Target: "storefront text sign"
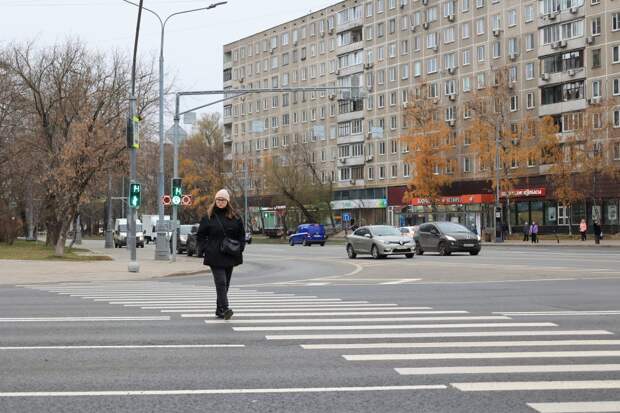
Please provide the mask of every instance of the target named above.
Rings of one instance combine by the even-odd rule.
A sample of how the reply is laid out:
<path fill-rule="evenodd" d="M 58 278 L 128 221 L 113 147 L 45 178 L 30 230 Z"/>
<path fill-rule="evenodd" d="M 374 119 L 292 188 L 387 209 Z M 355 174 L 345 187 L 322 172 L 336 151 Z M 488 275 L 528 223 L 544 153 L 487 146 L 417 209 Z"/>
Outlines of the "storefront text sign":
<path fill-rule="evenodd" d="M 501 193 L 501 197 L 507 197 L 505 196 L 514 197 L 544 197 L 546 194 L 546 188 L 527 188 L 525 189 L 518 189 L 507 191 L 509 192 L 503 191 Z"/>
<path fill-rule="evenodd" d="M 356 199 L 354 200 L 346 200 L 332 201 L 331 204 L 332 209 L 338 210 L 355 209 L 387 208 L 387 199 Z"/>
<path fill-rule="evenodd" d="M 452 196 L 448 196 L 440 197 L 436 203 L 436 204 L 441 205 L 470 204 L 475 204 L 492 203 L 494 200 L 494 196 L 491 194 L 467 194 L 469 195 Z M 433 204 L 432 200 L 427 198 L 413 198 L 410 203 L 411 205 L 416 206 L 425 206 Z"/>

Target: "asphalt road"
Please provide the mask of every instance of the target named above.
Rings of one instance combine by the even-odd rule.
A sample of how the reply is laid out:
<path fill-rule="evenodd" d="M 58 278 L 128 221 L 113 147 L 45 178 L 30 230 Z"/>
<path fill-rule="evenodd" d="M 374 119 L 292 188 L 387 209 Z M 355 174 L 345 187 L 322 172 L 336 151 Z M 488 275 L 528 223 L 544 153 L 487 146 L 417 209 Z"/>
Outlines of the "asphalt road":
<path fill-rule="evenodd" d="M 533 248 L 487 248 L 478 256 L 424 257 L 347 260 L 343 246 L 309 247 L 252 244 L 246 251 L 245 264 L 234 271 L 230 303 L 236 314 L 229 323 L 214 318 L 212 281 L 202 276 L 174 277 L 144 281 L 41 284 L 0 287 L 0 412 L 195 412 L 216 411 L 255 412 L 286 411 L 311 412 L 620 412 L 620 270 L 617 250 Z"/>

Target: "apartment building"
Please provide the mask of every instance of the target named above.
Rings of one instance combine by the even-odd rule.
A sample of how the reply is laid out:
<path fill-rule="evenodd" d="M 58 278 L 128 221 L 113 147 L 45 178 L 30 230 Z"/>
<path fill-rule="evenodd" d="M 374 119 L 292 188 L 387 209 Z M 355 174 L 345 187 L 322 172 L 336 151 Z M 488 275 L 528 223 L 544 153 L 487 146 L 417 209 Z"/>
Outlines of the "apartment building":
<path fill-rule="evenodd" d="M 495 71 L 504 69 L 510 78 L 510 109 L 515 125 L 528 116 L 552 116 L 563 134 L 571 133 L 586 108 L 611 98 L 620 103 L 620 2 L 616 0 L 371 0 L 346 0 L 224 46 L 224 89 L 339 87 L 362 87 L 362 93 L 327 90 L 247 94 L 224 103 L 225 155 L 233 170 L 259 167 L 266 154 L 275 154 L 288 145 L 311 145 L 323 180 L 336 182 L 332 205 L 338 211 L 351 213 L 360 223 L 407 223 L 428 219 L 428 201 L 416 198 L 404 205 L 403 194 L 413 172 L 407 160 L 408 146 L 399 138 L 409 130 L 404 114 L 414 92 L 423 83 L 436 103 L 439 114 L 458 134 L 467 124 L 469 114 L 464 104 L 476 90 L 493 86 Z M 457 177 L 439 208 L 443 219 L 455 219 L 480 229 L 491 224 L 493 198 L 488 171 L 481 170 L 476 154 L 461 146 L 458 151 Z M 514 225 L 534 220 L 546 226 L 565 226 L 569 223 L 568 209 L 555 201 L 546 180 L 544 166 L 521 165 L 528 178 L 522 187 L 510 194 L 515 203 L 506 218 Z M 617 228 L 620 191 L 616 182 L 601 182 L 601 199 L 572 207 L 573 220 L 588 215 Z M 615 126 L 600 138 L 612 141 L 610 157 L 620 162 L 620 105 L 609 114 Z"/>

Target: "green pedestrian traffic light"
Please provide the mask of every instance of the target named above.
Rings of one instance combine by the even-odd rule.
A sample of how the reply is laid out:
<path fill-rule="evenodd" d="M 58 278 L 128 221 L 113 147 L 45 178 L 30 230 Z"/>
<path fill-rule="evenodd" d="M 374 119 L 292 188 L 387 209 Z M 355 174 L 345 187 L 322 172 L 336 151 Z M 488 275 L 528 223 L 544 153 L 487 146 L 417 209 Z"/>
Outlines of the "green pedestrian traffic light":
<path fill-rule="evenodd" d="M 141 201 L 141 185 L 138 183 L 131 183 L 130 185 L 129 204 L 130 208 L 136 209 L 140 207 Z"/>
<path fill-rule="evenodd" d="M 175 205 L 180 205 L 182 200 L 183 193 L 182 186 L 182 179 L 180 178 L 173 178 L 172 181 L 172 204 Z"/>

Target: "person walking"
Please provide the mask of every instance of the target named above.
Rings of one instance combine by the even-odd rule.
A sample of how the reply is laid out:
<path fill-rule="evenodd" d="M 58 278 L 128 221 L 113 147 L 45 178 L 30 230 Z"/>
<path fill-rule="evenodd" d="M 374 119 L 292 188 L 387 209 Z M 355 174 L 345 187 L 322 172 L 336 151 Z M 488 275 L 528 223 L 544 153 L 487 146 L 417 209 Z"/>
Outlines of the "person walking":
<path fill-rule="evenodd" d="M 529 237 L 530 227 L 527 221 L 524 222 L 522 233 L 523 231 L 523 242 L 525 242 L 529 241 Z"/>
<path fill-rule="evenodd" d="M 595 220 L 593 223 L 593 230 L 596 244 L 600 244 L 600 240 L 602 235 L 602 230 L 598 220 Z"/>
<path fill-rule="evenodd" d="M 208 208 L 207 213 L 201 220 L 197 234 L 197 240 L 204 245 L 205 254 L 203 264 L 210 267 L 213 277 L 217 295 L 215 316 L 227 320 L 232 317 L 233 311 L 229 306 L 227 294 L 230 284 L 233 268 L 243 263 L 242 255 L 245 245 L 245 235 L 243 222 L 239 215 L 230 204 L 230 196 L 227 190 L 221 189 L 216 193 L 214 201 Z"/>
<path fill-rule="evenodd" d="M 538 243 L 538 230 L 539 230 L 538 226 L 534 220 L 530 228 L 531 243 Z"/>
<path fill-rule="evenodd" d="M 582 218 L 580 223 L 579 225 L 579 229 L 581 236 L 581 241 L 586 241 L 587 235 L 587 225 L 586 220 Z"/>

